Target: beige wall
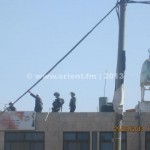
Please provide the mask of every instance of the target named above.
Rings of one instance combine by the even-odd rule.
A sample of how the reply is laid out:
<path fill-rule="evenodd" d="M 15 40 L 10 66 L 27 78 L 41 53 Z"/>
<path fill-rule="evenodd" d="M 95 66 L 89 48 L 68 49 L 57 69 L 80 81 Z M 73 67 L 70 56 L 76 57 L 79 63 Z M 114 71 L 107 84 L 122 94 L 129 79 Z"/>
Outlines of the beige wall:
<path fill-rule="evenodd" d="M 105 113 L 99 112 L 97 113 L 50 113 L 48 118 L 46 122 L 45 121 L 46 113 L 41 113 L 37 114 L 36 119 L 36 130 L 39 131 L 45 131 L 45 150 L 62 150 L 63 144 L 63 132 L 66 131 L 89 131 L 91 136 L 92 131 L 98 131 L 96 132 L 103 131 L 114 131 L 115 114 L 113 113 Z M 123 122 L 123 126 L 129 127 L 132 126 L 139 126 L 138 121 L 138 114 L 133 112 L 126 112 L 128 113 L 124 113 Z M 138 134 L 140 134 L 136 131 L 134 132 L 128 132 L 127 137 L 127 146 L 128 150 L 137 150 L 139 146 L 138 143 L 139 143 Z M 144 130 L 146 131 L 150 130 L 150 113 L 142 113 L 141 116 L 141 126 L 145 128 Z M 0 130 L 0 150 L 4 150 L 4 132 Z M 141 143 L 142 150 L 146 149 L 145 148 L 145 132 L 139 132 L 141 133 L 141 137 L 142 145 Z"/>
<path fill-rule="evenodd" d="M 49 116 L 47 121 L 46 122 L 44 121 L 46 114 L 42 114 L 37 117 L 38 122 L 37 120 L 36 126 L 38 130 L 44 130 L 46 131 L 45 134 L 46 141 L 45 146 L 45 150 L 62 150 L 63 144 L 63 132 L 66 131 L 113 131 L 114 114 L 112 113 L 51 113 Z"/>

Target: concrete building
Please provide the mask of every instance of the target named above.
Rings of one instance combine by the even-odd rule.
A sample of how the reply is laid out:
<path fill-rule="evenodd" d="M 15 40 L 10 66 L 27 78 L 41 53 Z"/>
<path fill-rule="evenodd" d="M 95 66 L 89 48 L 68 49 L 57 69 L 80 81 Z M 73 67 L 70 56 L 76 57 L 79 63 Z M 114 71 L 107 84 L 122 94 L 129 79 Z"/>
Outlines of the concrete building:
<path fill-rule="evenodd" d="M 25 130 L 13 129 L 3 129 L 0 125 L 0 150 L 113 150 L 113 145 L 114 141 L 113 136 L 115 131 L 122 130 L 122 150 L 150 150 L 150 113 L 143 112 L 139 115 L 135 112 L 128 112 L 124 113 L 122 129 L 115 126 L 115 113 L 109 112 L 97 112 L 95 113 L 50 113 L 46 122 L 45 120 L 47 113 L 37 113 L 35 119 L 35 128 L 30 130 L 26 129 Z M 0 123 L 5 122 L 1 118 Z"/>

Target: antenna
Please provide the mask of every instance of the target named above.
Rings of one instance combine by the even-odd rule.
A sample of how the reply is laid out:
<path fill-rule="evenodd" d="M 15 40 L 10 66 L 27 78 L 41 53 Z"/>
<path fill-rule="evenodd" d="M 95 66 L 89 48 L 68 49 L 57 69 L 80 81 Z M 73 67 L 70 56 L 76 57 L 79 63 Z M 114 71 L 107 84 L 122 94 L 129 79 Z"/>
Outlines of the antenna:
<path fill-rule="evenodd" d="M 107 69 L 105 72 L 105 77 L 104 90 L 104 96 L 105 98 L 105 94 L 106 84 L 106 77 Z"/>

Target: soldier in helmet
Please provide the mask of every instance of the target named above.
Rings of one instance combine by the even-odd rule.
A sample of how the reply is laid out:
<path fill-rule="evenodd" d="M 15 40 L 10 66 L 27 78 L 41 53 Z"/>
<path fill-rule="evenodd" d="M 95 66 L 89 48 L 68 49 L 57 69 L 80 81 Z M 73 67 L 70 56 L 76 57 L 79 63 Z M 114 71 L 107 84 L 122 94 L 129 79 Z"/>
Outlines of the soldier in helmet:
<path fill-rule="evenodd" d="M 60 94 L 57 92 L 54 93 L 55 98 L 56 98 L 52 104 L 53 105 L 52 112 L 57 112 L 61 110 L 62 112 L 62 106 L 64 103 L 64 99 L 60 98 Z"/>
<path fill-rule="evenodd" d="M 16 111 L 16 108 L 14 107 L 12 102 L 10 102 L 9 105 L 10 106 L 6 109 L 9 111 Z"/>
<path fill-rule="evenodd" d="M 43 107 L 43 103 L 41 97 L 38 95 L 40 94 L 34 95 L 32 92 L 28 91 L 29 92 L 31 96 L 35 98 L 35 106 L 34 111 L 37 112 L 42 112 Z"/>
<path fill-rule="evenodd" d="M 70 107 L 70 112 L 74 112 L 76 108 L 76 99 L 75 94 L 76 93 L 72 92 L 70 93 L 71 97 L 69 105 Z"/>

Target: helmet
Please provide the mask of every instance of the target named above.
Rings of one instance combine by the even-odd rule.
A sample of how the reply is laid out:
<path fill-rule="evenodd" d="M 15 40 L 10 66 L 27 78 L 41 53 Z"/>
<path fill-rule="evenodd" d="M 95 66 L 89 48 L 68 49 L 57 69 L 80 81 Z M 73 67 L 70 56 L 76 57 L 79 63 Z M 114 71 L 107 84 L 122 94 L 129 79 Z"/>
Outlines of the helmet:
<path fill-rule="evenodd" d="M 57 91 L 56 93 L 55 91 L 54 96 L 60 96 L 60 95 Z"/>
<path fill-rule="evenodd" d="M 13 105 L 13 102 L 9 102 L 9 105 Z"/>
<path fill-rule="evenodd" d="M 35 96 L 40 97 L 40 95 L 38 94 Z"/>
<path fill-rule="evenodd" d="M 75 96 L 75 93 L 74 92 L 70 92 L 71 95 Z"/>

